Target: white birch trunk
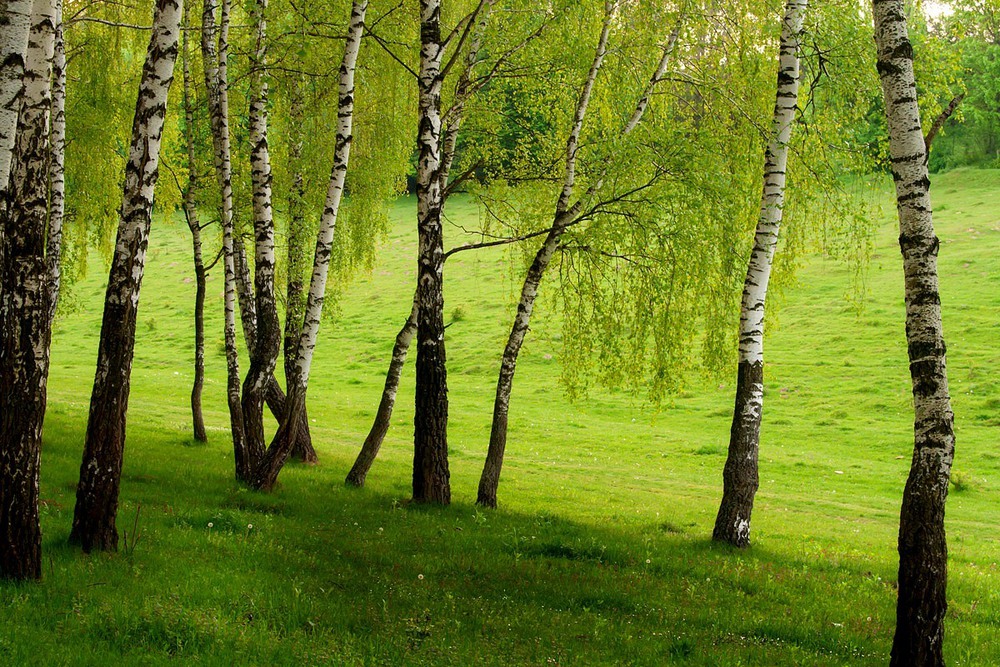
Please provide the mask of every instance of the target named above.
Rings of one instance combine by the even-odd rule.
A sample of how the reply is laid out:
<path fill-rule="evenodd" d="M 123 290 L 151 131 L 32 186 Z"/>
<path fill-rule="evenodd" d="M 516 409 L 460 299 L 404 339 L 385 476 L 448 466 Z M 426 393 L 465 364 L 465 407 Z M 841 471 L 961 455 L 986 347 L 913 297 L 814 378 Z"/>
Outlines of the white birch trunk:
<path fill-rule="evenodd" d="M 739 342 L 739 360 L 736 396 L 729 449 L 724 471 L 724 492 L 713 532 L 713 539 L 742 547 L 749 546 L 750 522 L 754 498 L 758 485 L 758 463 L 759 435 L 763 406 L 763 347 L 765 304 L 769 280 L 782 217 L 788 149 L 797 103 L 799 75 L 799 52 L 806 0 L 787 0 L 780 42 L 776 100 L 773 117 L 771 138 L 765 154 L 764 183 L 760 212 L 742 297 Z"/>
<path fill-rule="evenodd" d="M 413 440 L 413 501 L 447 505 L 452 501 L 448 465 L 448 387 L 444 335 L 444 301 L 443 282 L 444 244 L 441 225 L 442 187 L 439 175 L 441 167 L 441 90 L 444 79 L 441 68 L 445 47 L 441 37 L 441 0 L 420 0 L 420 67 L 417 79 L 419 122 L 417 132 L 417 314 L 417 382 Z"/>
<path fill-rule="evenodd" d="M 18 580 L 39 578 L 42 570 L 38 505 L 41 437 L 45 411 L 50 338 L 48 274 L 45 255 L 47 230 L 50 88 L 55 35 L 59 6 L 57 0 L 34 0 L 31 11 L 31 26 L 24 58 L 24 88 L 9 175 L 9 207 L 0 218 L 6 248 L 0 270 L 0 376 L 0 554 L 0 578 Z"/>
<path fill-rule="evenodd" d="M 126 164 L 120 222 L 107 286 L 97 365 L 71 537 L 84 551 L 117 549 L 118 537 L 115 522 L 125 439 L 126 418 L 139 298 L 145 262 L 168 94 L 178 53 L 181 12 L 180 0 L 156 0 L 150 41 L 137 98 L 128 160 Z"/>
<path fill-rule="evenodd" d="M 360 487 L 364 485 L 366 477 L 379 451 L 389 427 L 402 370 L 413 338 L 417 332 L 418 301 L 415 293 L 411 313 L 396 337 L 381 399 L 373 423 L 353 466 L 346 479 L 346 483 Z M 444 127 L 441 152 L 441 162 L 438 174 L 442 195 L 442 213 L 447 200 L 450 173 L 455 159 L 459 134 L 464 117 L 465 106 L 474 88 L 472 75 L 479 58 L 479 54 L 491 10 L 496 0 L 486 0 L 478 17 L 465 58 L 464 67 L 456 83 L 453 104 L 441 121 Z"/>
<path fill-rule="evenodd" d="M 354 0 L 352 7 L 344 54 L 341 66 L 338 93 L 338 115 L 333 166 L 324 208 L 317 235 L 314 263 L 307 300 L 305 316 L 299 337 L 297 357 L 292 376 L 288 380 L 288 395 L 281 425 L 251 481 L 252 487 L 270 491 L 289 455 L 296 436 L 300 415 L 305 406 L 306 391 L 320 324 L 335 230 L 349 163 L 352 139 L 356 63 L 360 49 L 366 11 L 368 4 L 367 0 Z"/>
<path fill-rule="evenodd" d="M 914 411 L 914 451 L 903 495 L 898 540 L 899 564 L 897 618 L 890 663 L 894 667 L 936 667 L 944 665 L 942 649 L 947 608 L 947 548 L 944 517 L 955 444 L 954 419 L 949 394 L 936 261 L 940 245 L 933 226 L 926 147 L 921 128 L 913 66 L 913 50 L 908 37 L 904 0 L 873 0 L 877 62 L 887 113 L 890 155 L 896 190 L 905 283 L 906 329 Z"/>
<path fill-rule="evenodd" d="M 205 0 L 202 21 L 202 52 L 210 109 L 216 175 L 221 196 L 220 218 L 223 234 L 224 295 L 224 334 L 227 363 L 227 401 L 229 409 L 237 479 L 244 480 L 249 478 L 251 467 L 246 446 L 240 388 L 241 384 L 236 332 L 236 273 L 233 238 L 233 199 L 228 100 L 228 46 L 229 0 L 223 0 L 221 25 L 217 27 L 215 22 L 216 0 Z M 218 49 L 214 41 L 217 37 Z"/>
<path fill-rule="evenodd" d="M 48 282 L 48 327 L 50 331 L 56 314 L 61 286 L 62 231 L 65 214 L 65 162 L 66 128 L 65 106 L 66 100 L 66 64 L 65 43 L 62 20 L 62 3 L 58 2 L 51 76 L 51 105 L 49 135 L 49 202 L 46 259 Z"/>
<path fill-rule="evenodd" d="M 280 351 L 281 335 L 275 296 L 274 275 L 275 264 L 272 198 L 272 177 L 268 141 L 268 117 L 267 113 L 268 87 L 266 69 L 267 46 L 266 25 L 267 0 L 253 0 L 253 15 L 257 28 L 256 45 L 251 58 L 250 134 L 255 244 L 255 280 L 254 284 L 256 339 L 251 352 L 251 363 L 244 383 L 242 400 L 245 432 L 248 450 L 255 466 L 265 450 L 263 417 L 265 386 L 272 377 Z"/>
<path fill-rule="evenodd" d="M 24 61 L 31 21 L 32 0 L 6 0 L 4 16 L 0 20 L 0 200 L 4 200 L 8 185 L 16 131 L 23 87 Z"/>
<path fill-rule="evenodd" d="M 489 448 L 480 480 L 476 503 L 485 507 L 495 508 L 497 504 L 497 493 L 506 445 L 510 397 L 519 353 L 529 329 L 533 308 L 541 281 L 555 253 L 563 234 L 579 212 L 585 200 L 596 194 L 603 186 L 603 174 L 590 186 L 584 195 L 572 204 L 576 175 L 576 155 L 580 135 L 594 85 L 605 56 L 612 23 L 618 7 L 617 3 L 606 3 L 605 19 L 589 73 L 580 94 L 567 144 L 567 154 L 563 186 L 556 205 L 552 227 L 538 251 L 525 277 L 513 325 L 502 357 L 495 398 Z M 674 51 L 680 28 L 679 22 L 669 36 L 660 59 L 632 114 L 619 133 L 620 138 L 627 137 L 640 123 L 655 89 L 665 76 Z"/>

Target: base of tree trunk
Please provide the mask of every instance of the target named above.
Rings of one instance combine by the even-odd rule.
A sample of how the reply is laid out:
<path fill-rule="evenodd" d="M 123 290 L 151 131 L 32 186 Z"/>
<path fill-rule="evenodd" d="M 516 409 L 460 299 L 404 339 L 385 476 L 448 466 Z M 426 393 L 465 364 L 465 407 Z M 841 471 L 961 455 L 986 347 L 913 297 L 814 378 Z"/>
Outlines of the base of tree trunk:
<path fill-rule="evenodd" d="M 758 472 L 758 454 L 763 392 L 763 362 L 739 362 L 735 406 L 728 454 L 724 472 L 724 491 L 713 532 L 713 540 L 742 548 L 748 547 L 750 543 L 750 523 L 755 495 L 759 485 Z"/>

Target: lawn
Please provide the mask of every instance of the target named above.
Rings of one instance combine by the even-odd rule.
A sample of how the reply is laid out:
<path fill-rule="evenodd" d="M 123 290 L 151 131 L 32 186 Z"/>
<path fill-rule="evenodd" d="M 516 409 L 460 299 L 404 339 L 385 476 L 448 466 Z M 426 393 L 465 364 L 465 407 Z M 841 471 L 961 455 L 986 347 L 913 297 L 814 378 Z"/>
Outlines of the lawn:
<path fill-rule="evenodd" d="M 198 446 L 190 440 L 188 398 L 191 383 L 193 285 L 188 232 L 182 223 L 156 220 L 140 310 L 118 528 L 128 539 L 117 554 L 84 556 L 67 546 L 99 331 L 105 271 L 97 260 L 73 292 L 76 309 L 58 320 L 54 337 L 41 486 L 45 573 L 39 584 L 0 584 L 0 664 L 242 664 L 885 665 L 894 629 L 897 518 L 912 446 L 912 416 L 903 326 L 902 273 L 893 208 L 882 210 L 868 279 L 869 298 L 860 314 L 849 301 L 850 267 L 822 256 L 803 257 L 796 285 L 787 290 L 768 336 L 761 475 L 750 550 L 736 551 L 710 543 L 732 411 L 732 379 L 700 379 L 659 410 L 618 392 L 595 391 L 575 404 L 565 399 L 558 375 L 562 344 L 557 318 L 542 308 L 522 352 L 510 415 L 510 433 L 498 512 L 478 510 L 472 503 L 489 436 L 493 390 L 517 281 L 502 249 L 454 255 L 446 269 L 453 506 L 443 509 L 407 505 L 413 404 L 412 360 L 406 369 L 392 429 L 363 491 L 342 484 L 375 413 L 393 339 L 409 312 L 415 263 L 414 199 L 402 198 L 393 208 L 393 226 L 372 272 L 344 289 L 335 317 L 324 324 L 310 386 L 310 414 L 320 466 L 289 465 L 270 496 L 246 491 L 234 482 L 226 407 L 220 267 L 210 275 L 205 413 L 211 442 Z M 950 554 L 946 656 L 950 665 L 1000 665 L 1000 373 L 1000 171 L 955 171 L 934 179 L 944 319 L 958 442 L 947 520 Z M 452 221 L 473 227 L 478 209 L 469 201 L 450 206 Z"/>

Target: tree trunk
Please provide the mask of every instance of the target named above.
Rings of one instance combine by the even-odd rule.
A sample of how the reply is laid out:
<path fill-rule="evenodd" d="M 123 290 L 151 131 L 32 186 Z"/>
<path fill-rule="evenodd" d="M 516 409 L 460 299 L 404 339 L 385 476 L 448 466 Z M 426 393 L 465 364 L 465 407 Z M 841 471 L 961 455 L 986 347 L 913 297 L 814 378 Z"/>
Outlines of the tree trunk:
<path fill-rule="evenodd" d="M 758 464 L 759 436 L 763 406 L 763 343 L 766 295 L 782 217 L 788 148 L 797 102 L 799 71 L 798 52 L 807 0 L 787 0 L 779 49 L 779 67 L 771 138 L 765 154 L 764 185 L 760 212 L 743 292 L 741 307 L 737 388 L 727 460 L 723 471 L 724 491 L 713 532 L 713 539 L 740 547 L 749 546 L 751 512 L 758 485 Z"/>
<path fill-rule="evenodd" d="M 0 457 L 0 578 L 19 580 L 41 578 L 41 536 L 38 507 L 41 437 L 45 411 L 50 338 L 48 265 L 45 261 L 48 199 L 49 117 L 51 106 L 51 75 L 58 10 L 58 0 L 36 0 L 31 7 L 30 34 L 24 58 L 24 86 L 9 177 L 10 208 L 3 217 L 5 251 L 2 272 L 3 291 L 0 300 L 0 342 Z"/>
<path fill-rule="evenodd" d="M 188 56 L 188 31 L 184 30 L 182 39 L 183 77 L 183 102 L 185 117 L 185 126 L 184 130 L 187 154 L 188 172 L 188 179 L 184 192 L 184 209 L 185 219 L 191 233 L 196 287 L 194 322 L 195 326 L 195 352 L 194 375 L 190 401 L 192 413 L 193 435 L 195 441 L 204 442 L 208 440 L 204 422 L 202 406 L 202 395 L 205 377 L 204 336 L 204 309 L 206 294 L 206 272 L 202 254 L 201 226 L 198 216 L 196 199 L 197 179 L 197 164 L 195 152 L 194 123 L 194 108 Z M 188 26 L 188 5 L 184 9 L 184 26 Z"/>
<path fill-rule="evenodd" d="M 23 87 L 24 61 L 31 22 L 32 0 L 6 0 L 4 18 L 0 23 L 0 201 L 6 201 L 13 152 Z"/>
<path fill-rule="evenodd" d="M 417 330 L 417 303 L 415 298 L 409 317 L 396 337 L 381 399 L 374 422 L 358 456 L 346 479 L 346 483 L 358 487 L 363 487 L 368 473 L 379 451 L 390 424 L 401 374 L 411 342 Z"/>
<path fill-rule="evenodd" d="M 417 344 L 413 479 L 413 501 L 450 504 L 450 481 L 447 441 L 448 401 L 443 309 L 443 272 L 442 187 L 438 174 L 441 164 L 441 93 L 443 78 L 441 67 L 444 50 L 440 26 L 440 0 L 421 0 L 421 45 L 418 84 L 419 101 L 418 150 L 416 189 L 418 213 Z"/>
<path fill-rule="evenodd" d="M 367 0 L 355 0 L 352 5 L 350 22 L 340 74 L 338 97 L 338 115 L 334 162 L 323 213 L 318 231 L 313 269 L 303 325 L 300 333 L 296 363 L 288 382 L 289 392 L 283 418 L 276 434 L 261 463 L 256 469 L 250 484 L 253 488 L 268 491 L 272 489 L 296 439 L 296 432 L 304 413 L 306 393 L 313 354 L 317 340 L 332 249 L 334 230 L 342 197 L 349 161 L 352 138 L 355 69 L 364 27 Z"/>
<path fill-rule="evenodd" d="M 249 113 L 255 244 L 254 285 L 256 325 L 255 345 L 251 351 L 251 361 L 243 386 L 243 403 L 244 425 L 249 449 L 254 455 L 265 452 L 265 438 L 263 416 L 267 382 L 272 378 L 280 351 L 281 334 L 274 289 L 275 256 L 274 251 L 274 229 L 272 203 L 272 176 L 268 144 L 268 122 L 267 109 L 268 87 L 266 69 L 266 20 L 267 0 L 255 0 L 252 5 L 252 18 L 257 25 L 256 46 L 251 55 L 251 88 Z"/>
<path fill-rule="evenodd" d="M 936 667 L 944 665 L 942 650 L 946 610 L 947 550 L 944 516 L 955 442 L 952 412 L 949 395 L 936 262 L 939 245 L 933 226 L 925 141 L 922 135 L 913 66 L 913 52 L 907 31 L 903 0 L 873 0 L 878 67 L 887 113 L 890 154 L 896 190 L 905 282 L 906 330 L 915 416 L 914 427 L 914 452 L 902 502 L 898 546 L 900 556 L 896 629 L 889 663 L 895 667 Z"/>
<path fill-rule="evenodd" d="M 617 3 L 606 3 L 605 18 L 589 72 L 580 93 L 575 111 L 573 124 L 567 142 L 563 186 L 555 208 L 554 222 L 525 277 L 513 325 L 502 358 L 495 399 L 489 446 L 477 493 L 477 504 L 491 508 L 497 507 L 497 492 L 504 458 L 508 424 L 509 404 L 518 355 L 528 330 L 538 289 L 563 234 L 580 209 L 582 199 L 571 205 L 576 177 L 576 162 L 579 140 L 595 82 L 606 55 L 611 26 L 618 7 Z M 672 33 L 657 68 L 632 115 L 620 134 L 625 137 L 637 126 L 647 106 L 652 90 L 663 78 L 677 37 L 676 28 Z M 601 179 L 588 190 L 587 197 L 600 187 Z"/>
<path fill-rule="evenodd" d="M 228 50 L 229 0 L 223 0 L 220 25 L 217 30 L 215 20 L 216 0 L 205 0 L 202 21 L 202 51 L 212 128 L 215 170 L 221 195 L 220 219 L 223 233 L 223 260 L 225 285 L 224 330 L 227 365 L 227 401 L 229 409 L 237 480 L 247 480 L 250 473 L 250 462 L 246 446 L 240 390 L 239 358 L 236 343 L 236 273 L 233 240 L 233 198 L 228 103 Z M 218 32 L 218 52 L 214 42 Z"/>
<path fill-rule="evenodd" d="M 118 536 L 115 523 L 124 446 L 126 418 L 137 311 L 151 219 L 154 190 L 158 174 L 158 159 L 169 88 L 177 55 L 181 8 L 180 0 L 156 0 L 153 27 L 136 105 L 129 159 L 126 165 L 120 223 L 107 287 L 97 366 L 71 538 L 87 552 L 94 549 L 113 550 L 117 548 Z"/>
<path fill-rule="evenodd" d="M 379 451 L 390 424 L 402 369 L 413 337 L 416 333 L 418 308 L 416 294 L 409 318 L 396 337 L 382 396 L 372 427 L 353 466 L 346 479 L 347 484 L 362 487 Z M 456 157 L 459 133 L 464 117 L 465 106 L 475 88 L 472 78 L 473 71 L 478 62 L 480 48 L 494 0 L 485 0 L 476 21 L 469 47 L 464 59 L 464 67 L 456 83 L 452 105 L 442 120 L 444 126 L 438 180 L 442 189 L 441 202 L 442 213 L 447 200 L 450 171 Z"/>
<path fill-rule="evenodd" d="M 290 104 L 289 172 L 293 175 L 288 197 L 286 313 L 283 344 L 285 380 L 293 375 L 297 353 L 298 335 L 302 325 L 305 312 L 304 276 L 308 268 L 309 236 L 305 210 L 305 187 L 302 169 L 302 151 L 304 139 L 304 117 L 302 93 L 301 77 L 292 88 Z M 303 417 L 297 430 L 297 437 L 291 453 L 292 458 L 313 465 L 319 461 L 312 444 L 307 409 L 303 408 Z"/>
<path fill-rule="evenodd" d="M 49 133 L 49 165 L 48 174 L 49 196 L 48 235 L 45 253 L 48 277 L 48 321 L 47 326 L 50 331 L 55 319 L 61 288 L 62 235 L 65 210 L 65 162 L 66 128 L 65 106 L 66 100 L 66 57 L 62 18 L 62 1 L 57 3 L 57 18 L 55 27 L 51 82 L 51 107 Z"/>

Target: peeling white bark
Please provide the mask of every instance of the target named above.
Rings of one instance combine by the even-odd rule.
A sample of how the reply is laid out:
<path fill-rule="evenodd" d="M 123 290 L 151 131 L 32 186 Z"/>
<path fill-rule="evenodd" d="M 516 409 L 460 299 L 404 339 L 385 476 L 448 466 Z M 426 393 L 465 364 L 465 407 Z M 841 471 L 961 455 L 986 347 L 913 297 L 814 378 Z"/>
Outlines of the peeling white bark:
<path fill-rule="evenodd" d="M 890 666 L 944 666 L 942 649 L 947 603 L 947 547 L 944 521 L 946 501 L 955 446 L 954 417 L 950 403 L 936 261 L 940 245 L 933 225 L 927 165 L 927 145 L 922 133 L 913 64 L 913 50 L 908 37 L 904 0 L 873 0 L 877 62 L 886 108 L 891 162 L 896 191 L 905 284 L 906 331 L 914 410 L 914 451 L 902 501 L 898 542 L 899 562 L 897 617 Z"/>
<path fill-rule="evenodd" d="M 8 185 L 16 131 L 23 87 L 24 58 L 27 47 L 29 30 L 31 22 L 32 0 L 6 0 L 4 16 L 0 20 L 0 195 L 5 195 Z"/>
<path fill-rule="evenodd" d="M 797 106 L 799 79 L 799 51 L 807 0 L 787 0 L 780 39 L 776 97 L 769 143 L 765 153 L 764 182 L 760 211 L 743 291 L 741 307 L 736 395 L 728 455 L 723 474 L 724 485 L 723 496 L 713 532 L 713 539 L 742 547 L 749 546 L 751 516 L 754 499 L 759 484 L 758 473 L 759 434 L 763 410 L 763 345 L 766 297 L 783 211 L 788 149 Z"/>
<path fill-rule="evenodd" d="M 313 266 L 304 319 L 299 337 L 297 355 L 292 377 L 288 378 L 288 393 L 284 415 L 272 442 L 254 473 L 251 485 L 261 490 L 270 490 L 290 454 L 297 435 L 300 417 L 304 409 L 309 376 L 320 325 L 334 234 L 349 164 L 352 140 L 356 64 L 364 31 L 364 23 L 368 0 L 354 0 L 352 7 L 339 80 L 338 95 L 338 116 L 335 141 L 334 161 L 318 232 Z"/>

